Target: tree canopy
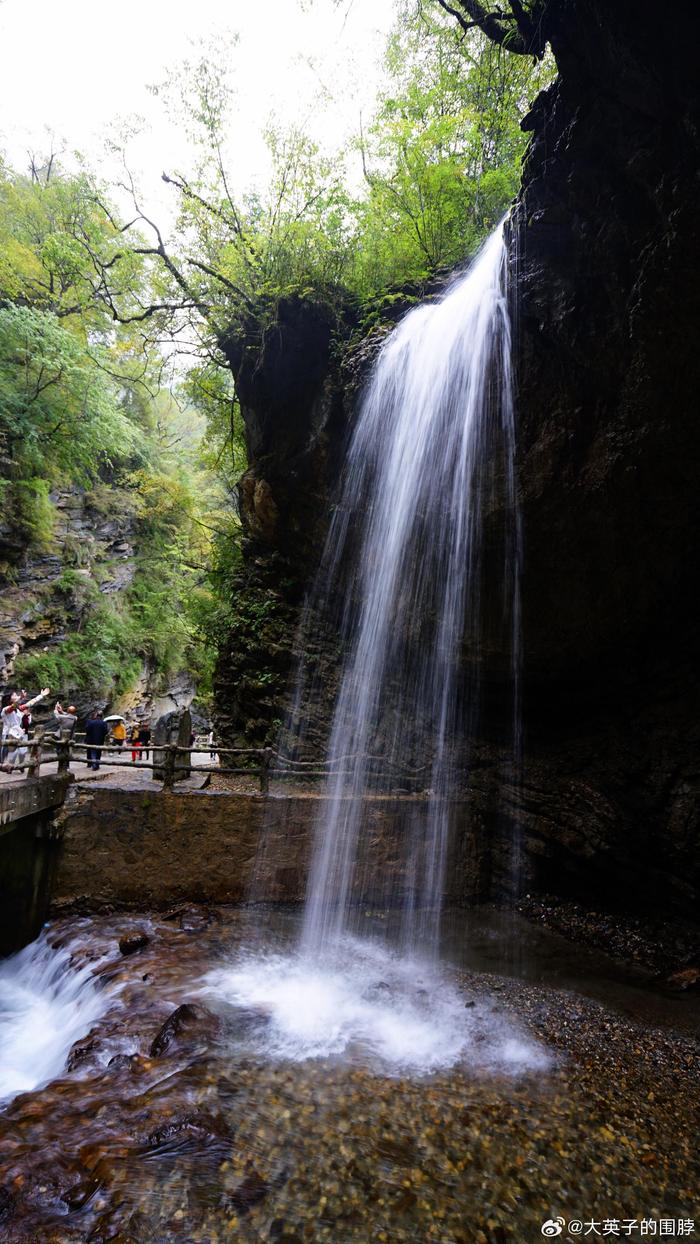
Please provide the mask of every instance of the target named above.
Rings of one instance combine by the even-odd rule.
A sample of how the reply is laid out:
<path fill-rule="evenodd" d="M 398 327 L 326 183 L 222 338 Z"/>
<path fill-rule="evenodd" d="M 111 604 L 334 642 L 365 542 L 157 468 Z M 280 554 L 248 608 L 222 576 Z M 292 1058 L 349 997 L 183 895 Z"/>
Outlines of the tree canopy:
<path fill-rule="evenodd" d="M 222 344 L 238 333 L 253 347 L 276 318 L 278 304 L 290 295 L 322 302 L 331 311 L 375 307 L 407 286 L 417 287 L 466 260 L 506 211 L 516 191 L 525 141 L 519 122 L 535 93 L 551 79 L 553 67 L 538 39 L 540 0 L 493 8 L 474 0 L 398 0 L 396 27 L 386 49 L 384 83 L 372 116 L 360 119 L 354 139 L 338 150 L 324 150 L 305 129 L 269 121 L 265 129 L 271 175 L 257 188 L 235 192 L 225 152 L 234 89 L 226 56 L 208 50 L 161 86 L 175 122 L 186 126 L 195 144 L 190 166 L 163 169 L 163 182 L 174 197 L 176 220 L 167 230 L 145 202 L 124 153 L 112 183 L 100 181 L 82 164 L 69 174 L 53 154 L 20 172 L 0 162 L 0 497 L 5 515 L 28 542 L 50 548 L 53 534 L 52 488 L 69 486 L 88 490 L 97 506 L 113 491 L 139 523 L 138 573 L 123 601 L 111 605 L 68 567 L 63 586 L 86 611 L 81 639 L 47 655 L 20 658 L 39 681 L 97 678 L 117 686 L 134 676 L 134 651 L 167 670 L 183 657 L 204 671 L 218 638 L 239 555 L 236 486 L 247 460 L 235 384 Z"/>

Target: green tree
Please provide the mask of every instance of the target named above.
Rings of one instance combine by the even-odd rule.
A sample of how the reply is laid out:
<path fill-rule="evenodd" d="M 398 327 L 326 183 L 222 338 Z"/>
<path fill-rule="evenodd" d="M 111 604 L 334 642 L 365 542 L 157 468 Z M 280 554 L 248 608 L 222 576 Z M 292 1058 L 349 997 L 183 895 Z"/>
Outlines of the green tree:
<path fill-rule="evenodd" d="M 102 467 L 129 458 L 140 444 L 138 430 L 122 409 L 116 385 L 96 360 L 95 353 L 53 313 L 11 303 L 0 309 L 0 427 L 6 471 L 11 479 L 23 479 L 40 475 L 50 480 L 66 479 L 84 483 L 97 477 Z"/>
<path fill-rule="evenodd" d="M 53 159 L 24 177 L 5 167 L 0 170 L 0 495 L 5 523 L 21 538 L 13 543 L 11 557 L 21 556 L 23 544 L 49 547 L 63 558 L 64 569 L 57 581 L 45 585 L 31 607 L 71 620 L 65 640 L 46 650 L 21 653 L 16 666 L 17 678 L 109 699 L 132 684 L 146 663 L 153 676 L 163 679 L 185 665 L 206 680 L 212 663 L 191 603 L 209 573 L 211 541 L 217 529 L 209 511 L 216 512 L 220 491 L 200 452 L 206 417 L 162 385 L 168 362 L 144 325 L 161 327 L 168 311 L 151 313 L 152 304 L 162 301 L 165 278 L 144 237 L 132 229 L 128 246 L 105 193 L 88 174 L 66 177 Z M 135 547 L 134 577 L 124 591 L 103 595 L 99 585 L 108 568 L 91 562 L 91 541 L 80 548 L 54 537 L 54 513 L 49 491 L 54 487 L 85 489 L 88 508 L 106 519 L 127 520 Z"/>
<path fill-rule="evenodd" d="M 462 262 L 505 212 L 517 189 L 525 140 L 518 124 L 532 97 L 553 75 L 551 62 L 541 64 L 510 56 L 473 25 L 463 31 L 436 0 L 405 3 L 386 55 L 390 89 L 383 93 L 376 116 L 359 141 L 368 194 L 357 206 L 359 227 L 355 250 L 355 282 L 368 295 L 386 285 L 424 279 L 437 270 Z"/>
<path fill-rule="evenodd" d="M 64 176 L 53 154 L 40 166 L 33 158 L 30 175 L 19 174 L 0 161 L 0 299 L 34 307 L 66 320 L 81 319 L 93 332 L 106 329 L 112 318 L 107 294 L 100 281 L 102 269 L 113 268 L 119 256 L 119 296 L 137 301 L 143 288 L 144 262 L 135 250 L 123 254 L 122 236 L 103 190 L 88 173 Z M 93 256 L 99 253 L 102 266 L 96 268 Z"/>

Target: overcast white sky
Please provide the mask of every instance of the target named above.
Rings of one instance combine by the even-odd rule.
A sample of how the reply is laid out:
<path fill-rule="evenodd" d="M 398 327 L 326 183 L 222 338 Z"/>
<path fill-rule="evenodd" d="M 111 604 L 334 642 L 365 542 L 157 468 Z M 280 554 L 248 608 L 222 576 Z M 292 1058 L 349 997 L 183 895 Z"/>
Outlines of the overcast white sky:
<path fill-rule="evenodd" d="M 265 159 L 259 131 L 272 112 L 283 123 L 302 120 L 328 146 L 338 145 L 357 128 L 360 112 L 369 113 L 379 80 L 379 64 L 395 10 L 395 0 L 243 0 L 121 0 L 117 5 L 98 0 L 0 0 L 0 148 L 15 167 L 25 167 L 28 150 L 43 152 L 49 145 L 45 127 L 52 129 L 67 153 L 77 148 L 108 175 L 110 158 L 106 153 L 105 136 L 120 118 L 144 117 L 147 130 L 130 145 L 129 161 L 140 177 L 148 204 L 162 207 L 167 192 L 160 182 L 161 169 L 187 164 L 187 140 L 146 87 L 158 83 L 186 57 L 194 58 L 193 42 L 236 32 L 241 38 L 233 57 L 237 98 L 232 149 L 238 188 L 264 176 Z"/>

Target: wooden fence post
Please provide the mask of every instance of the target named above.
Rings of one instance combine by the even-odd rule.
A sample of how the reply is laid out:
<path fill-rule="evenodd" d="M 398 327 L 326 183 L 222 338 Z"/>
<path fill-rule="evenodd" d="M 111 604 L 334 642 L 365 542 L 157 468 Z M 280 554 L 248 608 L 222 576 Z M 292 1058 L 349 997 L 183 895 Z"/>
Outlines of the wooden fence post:
<path fill-rule="evenodd" d="M 272 758 L 272 748 L 268 747 L 263 749 L 260 771 L 260 788 L 262 794 L 269 794 L 269 770 L 271 766 Z"/>
<path fill-rule="evenodd" d="M 31 741 L 29 745 L 28 752 L 27 779 L 38 777 L 40 772 L 42 742 L 40 737 Z"/>
<path fill-rule="evenodd" d="M 70 740 L 57 739 L 56 743 L 57 763 L 57 770 L 59 774 L 69 772 L 70 760 Z"/>

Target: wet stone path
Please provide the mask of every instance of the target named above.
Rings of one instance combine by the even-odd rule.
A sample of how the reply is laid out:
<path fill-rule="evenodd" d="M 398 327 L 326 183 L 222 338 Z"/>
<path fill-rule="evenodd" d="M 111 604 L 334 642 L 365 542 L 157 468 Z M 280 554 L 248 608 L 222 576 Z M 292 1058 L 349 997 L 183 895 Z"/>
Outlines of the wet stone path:
<path fill-rule="evenodd" d="M 103 996 L 103 1014 L 67 1052 L 66 1070 L 45 1087 L 13 1097 L 0 1117 L 0 1237 L 4 1244 L 216 1244 L 220 1241 L 353 1244 L 387 1241 L 494 1244 L 540 1240 L 545 1220 L 565 1219 L 560 1239 L 603 1238 L 603 1223 L 619 1223 L 606 1235 L 641 1239 L 641 1220 L 698 1220 L 700 1099 L 700 1046 L 690 1024 L 649 1026 L 602 1002 L 559 988 L 487 972 L 459 972 L 465 1015 L 488 999 L 487 1017 L 512 1023 L 548 1056 L 546 1067 L 506 1070 L 469 1058 L 425 1076 L 389 1074 L 363 1050 L 303 1061 L 263 1056 L 258 1036 L 268 1020 L 262 1012 L 225 1005 L 201 994 L 202 980 L 213 965 L 228 961 L 245 931 L 236 911 L 184 908 L 164 915 L 63 921 L 48 932 L 51 944 L 69 951 L 74 971 L 88 966 Z M 488 1042 L 488 1030 L 476 1025 L 474 1043 Z"/>

